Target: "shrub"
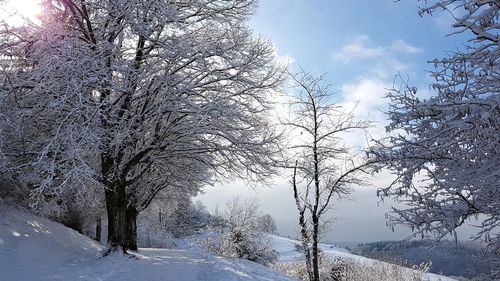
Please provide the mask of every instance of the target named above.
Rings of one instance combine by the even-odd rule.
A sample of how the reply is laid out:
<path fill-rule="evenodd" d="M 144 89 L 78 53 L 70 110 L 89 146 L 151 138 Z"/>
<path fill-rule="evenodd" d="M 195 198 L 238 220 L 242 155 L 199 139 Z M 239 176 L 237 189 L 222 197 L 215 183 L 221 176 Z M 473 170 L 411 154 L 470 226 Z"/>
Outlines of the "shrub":
<path fill-rule="evenodd" d="M 320 262 L 320 281 L 378 281 L 382 280 L 387 281 L 398 281 L 402 280 L 409 281 L 427 281 L 423 274 L 429 269 L 429 264 L 424 264 L 418 267 L 412 269 L 381 262 L 363 262 L 345 258 L 331 258 L 322 256 Z M 303 261 L 296 261 L 284 263 L 276 264 L 275 267 L 278 271 L 301 280 L 308 280 L 307 270 Z"/>
<path fill-rule="evenodd" d="M 271 239 L 264 231 L 259 210 L 258 202 L 254 199 L 241 202 L 238 198 L 235 198 L 226 204 L 225 210 L 221 213 L 215 215 L 215 223 L 212 227 L 211 233 L 205 240 L 205 247 L 210 251 L 223 256 L 241 258 L 245 259 L 266 265 L 277 261 L 278 253 L 274 250 Z"/>

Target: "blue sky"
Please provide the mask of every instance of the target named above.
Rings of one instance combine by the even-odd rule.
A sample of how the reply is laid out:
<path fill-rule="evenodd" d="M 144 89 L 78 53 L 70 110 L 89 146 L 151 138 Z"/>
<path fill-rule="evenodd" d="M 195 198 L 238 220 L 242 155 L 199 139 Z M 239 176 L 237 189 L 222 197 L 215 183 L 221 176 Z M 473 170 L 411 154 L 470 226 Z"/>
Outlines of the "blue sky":
<path fill-rule="evenodd" d="M 402 41 L 411 46 L 421 49 L 421 52 L 411 54 L 398 52 L 394 50 L 387 50 L 386 56 L 391 55 L 412 66 L 420 80 L 425 75 L 425 71 L 433 68 L 425 62 L 435 57 L 442 57 L 445 50 L 451 50 L 460 43 L 458 36 L 444 38 L 446 34 L 451 33 L 449 27 L 451 23 L 450 17 L 445 14 L 439 14 L 432 17 L 420 17 L 417 13 L 419 2 L 412 0 L 404 0 L 397 2 L 390 0 L 352 0 L 348 1 L 332 0 L 261 0 L 257 15 L 252 18 L 251 25 L 257 33 L 270 40 L 275 44 L 281 57 L 287 55 L 291 56 L 308 71 L 317 72 L 329 72 L 333 80 L 338 83 L 344 83 L 365 74 L 370 65 L 370 59 L 378 59 L 374 56 L 363 60 L 352 60 L 348 63 L 342 63 L 334 59 L 334 55 L 347 45 L 361 37 L 365 39 L 363 46 L 368 49 L 374 49 L 388 47 L 395 42 Z"/>
<path fill-rule="evenodd" d="M 426 61 L 446 56 L 445 52 L 461 46 L 464 41 L 464 34 L 445 36 L 451 32 L 451 17 L 443 13 L 421 17 L 417 13 L 419 3 L 415 0 L 404 0 L 397 2 L 389 0 L 261 0 L 257 13 L 250 23 L 256 34 L 268 39 L 276 46 L 278 59 L 292 62 L 292 69 L 300 65 L 307 71 L 317 74 L 328 72 L 328 78 L 338 93 L 342 105 L 349 107 L 357 103 L 356 113 L 359 118 L 367 118 L 374 121 L 377 126 L 369 132 L 376 138 L 383 134 L 386 121 L 383 112 L 387 107 L 387 101 L 383 98 L 387 88 L 391 87 L 396 74 L 401 73 L 426 96 L 430 94 L 429 85 L 432 81 L 428 72 L 434 67 Z M 356 188 L 350 199 L 334 203 L 334 210 L 329 215 L 334 221 L 324 238 L 330 241 L 374 241 L 407 238 L 412 232 L 402 227 L 397 227 L 393 233 L 386 225 L 385 214 L 395 203 L 389 199 L 382 205 L 376 195 L 376 188 L 388 185 L 387 173 L 371 179 L 373 187 Z M 234 196 L 259 198 L 262 210 L 275 218 L 281 235 L 296 236 L 297 214 L 288 181 L 285 175 L 276 181 L 272 188 L 251 189 L 241 182 L 210 188 L 200 199 L 211 209 L 224 206 L 224 202 Z M 470 229 L 459 233 L 459 239 L 467 239 L 471 233 Z"/>

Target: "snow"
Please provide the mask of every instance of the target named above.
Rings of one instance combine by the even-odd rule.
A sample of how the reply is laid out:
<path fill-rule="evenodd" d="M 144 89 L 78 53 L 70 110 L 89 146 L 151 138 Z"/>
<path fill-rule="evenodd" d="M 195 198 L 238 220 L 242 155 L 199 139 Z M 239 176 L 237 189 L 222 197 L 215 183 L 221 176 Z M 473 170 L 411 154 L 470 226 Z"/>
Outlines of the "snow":
<path fill-rule="evenodd" d="M 46 219 L 35 216 L 15 206 L 0 202 L 0 246 L 0 269 L 2 280 L 49 280 L 43 278 L 57 275 L 62 265 L 69 269 L 81 261 L 99 256 L 103 247 L 91 239 L 80 234 L 64 226 Z"/>
<path fill-rule="evenodd" d="M 38 217 L 18 207 L 5 203 L 0 200 L 0 280 L 5 281 L 21 280 L 26 281 L 37 280 L 99 280 L 103 281 L 134 280 L 146 280 L 150 281 L 163 280 L 189 281 L 194 280 L 262 280 L 293 280 L 269 268 L 249 261 L 231 258 L 218 257 L 195 249 L 139 249 L 134 258 L 130 258 L 119 253 L 106 257 L 100 257 L 104 247 L 91 239 L 50 220 Z"/>
<path fill-rule="evenodd" d="M 295 240 L 275 235 L 271 235 L 272 241 L 273 239 L 274 248 L 278 251 L 279 255 L 279 262 L 288 262 L 303 258 L 303 254 L 295 249 L 295 244 L 300 244 L 300 242 Z M 334 256 L 346 254 L 350 256 L 358 257 L 360 256 L 351 255 L 347 250 L 340 247 L 334 245 L 324 244 L 320 244 L 320 248 L 323 252 L 331 254 Z"/>
<path fill-rule="evenodd" d="M 272 237 L 275 249 L 279 252 L 279 262 L 290 262 L 295 260 L 299 260 L 304 258 L 302 254 L 295 249 L 295 244 L 299 244 L 299 241 L 278 236 L 272 235 Z M 325 244 L 320 244 L 320 248 L 322 252 L 328 256 L 333 258 L 338 257 L 342 259 L 349 259 L 362 264 L 371 265 L 375 263 L 385 263 L 377 260 L 367 258 L 349 253 L 346 249 L 333 245 Z M 431 273 L 425 273 L 424 276 L 428 281 L 456 281 L 456 279 L 451 278 L 444 276 Z"/>
<path fill-rule="evenodd" d="M 142 248 L 137 252 L 132 252 L 136 257 L 125 256 L 120 253 L 115 253 L 107 257 L 101 257 L 105 247 L 93 240 L 51 220 L 36 216 L 17 206 L 5 202 L 0 199 L 0 281 L 22 280 L 26 281 L 37 280 L 98 280 L 102 281 L 135 280 L 172 280 L 181 281 L 204 280 L 210 281 L 214 280 L 279 280 L 294 280 L 268 267 L 245 260 L 215 256 L 189 244 L 189 240 L 175 241 L 179 248 L 171 249 Z M 274 246 L 280 255 L 279 261 L 284 263 L 302 259 L 302 253 L 296 251 L 294 245 L 299 242 L 287 238 L 271 235 Z M 321 251 L 332 257 L 347 258 L 367 264 L 380 262 L 351 254 L 345 249 L 333 245 L 321 244 Z M 453 279 L 433 274 L 425 274 L 429 281 L 452 281 Z"/>

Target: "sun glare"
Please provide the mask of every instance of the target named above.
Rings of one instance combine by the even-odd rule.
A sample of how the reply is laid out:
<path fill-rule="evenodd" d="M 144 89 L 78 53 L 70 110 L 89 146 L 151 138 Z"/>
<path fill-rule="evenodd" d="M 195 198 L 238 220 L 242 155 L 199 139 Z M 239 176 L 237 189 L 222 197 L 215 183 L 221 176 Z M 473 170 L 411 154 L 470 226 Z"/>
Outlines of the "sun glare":
<path fill-rule="evenodd" d="M 24 21 L 28 20 L 34 22 L 38 22 L 38 18 L 42 12 L 41 3 L 40 5 L 41 0 L 7 0 L 1 7 L 3 11 L 0 15 L 0 18 L 11 24 L 15 25 L 20 24 Z"/>

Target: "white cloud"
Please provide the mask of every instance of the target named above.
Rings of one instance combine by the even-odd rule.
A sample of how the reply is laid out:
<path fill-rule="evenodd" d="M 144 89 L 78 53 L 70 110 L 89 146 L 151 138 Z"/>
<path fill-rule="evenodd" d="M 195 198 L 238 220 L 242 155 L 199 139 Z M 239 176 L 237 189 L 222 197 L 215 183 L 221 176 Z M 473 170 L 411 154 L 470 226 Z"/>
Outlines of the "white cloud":
<path fill-rule="evenodd" d="M 398 73 L 403 73 L 408 71 L 411 69 L 410 64 L 401 61 L 393 57 L 385 57 L 387 58 L 381 59 L 368 67 L 368 71 L 366 75 L 383 79 L 391 79 Z"/>
<path fill-rule="evenodd" d="M 343 46 L 341 51 L 334 54 L 334 59 L 343 61 L 347 62 L 353 59 L 361 59 L 376 58 L 385 55 L 385 50 L 381 47 L 377 47 L 371 48 L 367 46 L 371 42 L 370 38 L 366 35 L 357 35 L 353 40 L 344 46 Z"/>
<path fill-rule="evenodd" d="M 387 90 L 385 90 L 391 86 L 386 82 L 377 78 L 362 78 L 357 81 L 349 83 L 342 85 L 340 92 L 343 98 L 343 103 L 348 103 L 353 105 L 357 103 L 358 104 L 356 112 L 359 112 L 359 115 L 368 114 L 378 109 L 382 106 L 384 106 L 388 103 L 382 98 L 385 96 Z"/>
<path fill-rule="evenodd" d="M 288 54 L 282 54 L 277 46 L 273 44 L 274 54 L 276 60 L 278 64 L 286 66 L 290 66 L 294 64 L 295 64 L 296 60 L 292 55 Z"/>
<path fill-rule="evenodd" d="M 424 49 L 416 47 L 409 44 L 403 40 L 401 39 L 396 39 L 392 44 L 389 49 L 393 51 L 400 52 L 398 53 L 411 54 L 420 53 L 424 51 L 422 50 Z"/>
<path fill-rule="evenodd" d="M 357 35 L 357 36 L 341 48 L 339 52 L 334 53 L 333 58 L 336 60 L 346 63 L 352 60 L 378 59 L 391 57 L 397 54 L 414 54 L 423 52 L 423 49 L 418 47 L 413 46 L 402 39 L 395 39 L 390 45 L 384 46 L 373 46 L 372 42 L 369 36 L 365 35 Z"/>
<path fill-rule="evenodd" d="M 348 141 L 353 145 L 362 148 L 366 146 L 370 138 L 379 138 L 384 135 L 385 131 L 384 128 L 387 122 L 387 117 L 385 113 L 388 108 L 388 102 L 384 97 L 391 86 L 391 84 L 386 81 L 379 78 L 371 77 L 365 77 L 349 83 L 342 85 L 340 92 L 342 99 L 340 105 L 347 109 L 354 109 L 353 113 L 358 120 L 369 120 L 374 124 L 368 131 L 369 136 L 367 138 L 363 133 L 353 134 L 347 137 L 350 139 Z"/>
<path fill-rule="evenodd" d="M 387 117 L 385 113 L 388 109 L 388 100 L 384 98 L 388 91 L 392 86 L 394 74 L 411 71 L 412 65 L 406 61 L 402 61 L 398 57 L 402 55 L 411 55 L 424 51 L 420 48 L 413 46 L 401 39 L 398 39 L 387 45 L 375 46 L 367 35 L 359 35 L 343 47 L 340 52 L 333 55 L 335 59 L 346 63 L 352 60 L 364 60 L 362 66 L 358 67 L 365 70 L 358 77 L 342 85 L 340 89 L 341 101 L 341 105 L 346 109 L 350 109 L 355 108 L 353 112 L 355 116 L 358 120 L 369 120 L 374 124 L 368 131 L 369 136 L 365 136 L 364 133 L 356 133 L 345 136 L 350 144 L 360 148 L 364 148 L 370 144 L 370 139 L 378 139 L 384 136 L 385 132 L 385 127 L 388 122 Z"/>

